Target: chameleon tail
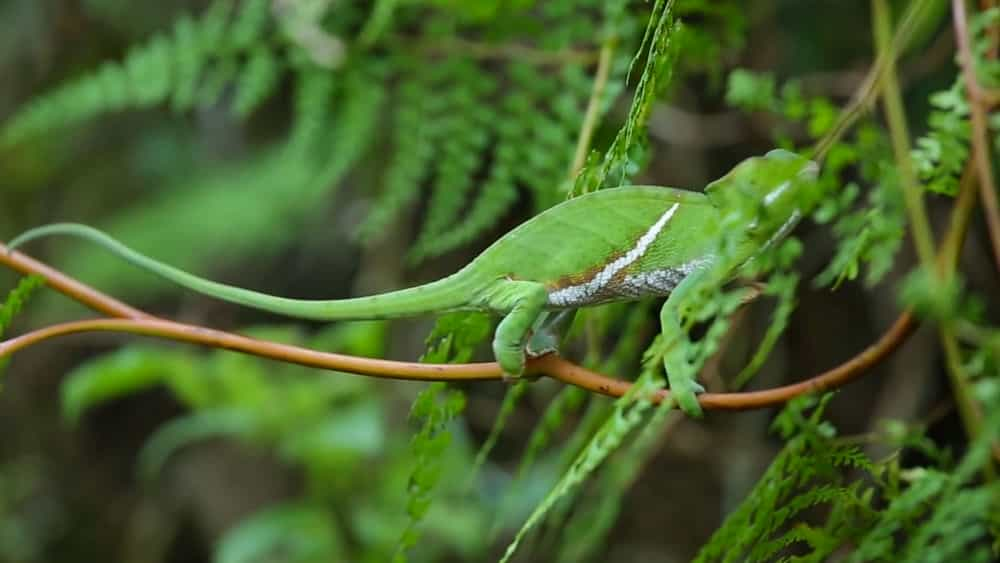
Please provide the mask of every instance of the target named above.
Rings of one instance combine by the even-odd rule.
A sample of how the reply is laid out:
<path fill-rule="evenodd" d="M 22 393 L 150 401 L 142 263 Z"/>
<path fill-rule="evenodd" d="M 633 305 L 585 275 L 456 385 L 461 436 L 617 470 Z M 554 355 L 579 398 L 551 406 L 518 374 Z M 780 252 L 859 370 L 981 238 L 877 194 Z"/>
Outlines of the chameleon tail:
<path fill-rule="evenodd" d="M 95 243 L 134 265 L 151 272 L 192 291 L 225 301 L 291 317 L 316 320 L 375 319 L 406 317 L 435 312 L 463 309 L 469 306 L 469 297 L 477 294 L 478 284 L 469 273 L 462 271 L 440 280 L 416 287 L 372 296 L 338 300 L 308 300 L 284 298 L 207 280 L 151 258 L 132 249 L 103 232 L 85 225 L 70 223 L 57 223 L 29 230 L 12 240 L 7 247 L 11 250 L 35 239 L 53 235 L 62 235 L 82 238 Z"/>

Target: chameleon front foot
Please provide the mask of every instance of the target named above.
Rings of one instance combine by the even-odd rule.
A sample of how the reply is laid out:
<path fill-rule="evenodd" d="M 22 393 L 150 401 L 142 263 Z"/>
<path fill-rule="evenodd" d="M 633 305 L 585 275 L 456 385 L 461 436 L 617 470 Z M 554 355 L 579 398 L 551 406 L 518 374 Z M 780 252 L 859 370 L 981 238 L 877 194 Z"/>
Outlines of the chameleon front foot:
<path fill-rule="evenodd" d="M 495 350 L 496 359 L 500 366 L 502 371 L 502 380 L 506 383 L 513 383 L 523 378 L 526 360 L 524 351 L 520 349 L 514 350 L 505 349 L 505 350 Z"/>
<path fill-rule="evenodd" d="M 493 343 L 493 349 L 495 358 L 502 371 L 502 380 L 506 383 L 510 383 L 515 382 L 523 377 L 525 369 L 526 360 L 526 356 L 524 344 L 519 341 L 512 341 L 495 336 Z"/>
<path fill-rule="evenodd" d="M 494 335 L 493 346 L 494 355 L 502 370 L 504 381 L 508 382 L 522 377 L 525 369 L 525 350 L 532 327 L 542 314 L 547 297 L 545 286 L 536 282 L 513 281 L 503 281 L 493 288 L 488 299 L 492 309 L 509 311 L 498 325 Z"/>
<path fill-rule="evenodd" d="M 703 413 L 702 409 L 698 400 L 697 395 L 705 392 L 705 388 L 693 380 L 684 378 L 680 381 L 673 377 L 668 377 L 671 394 L 682 411 L 686 414 L 693 417 L 701 417 Z"/>

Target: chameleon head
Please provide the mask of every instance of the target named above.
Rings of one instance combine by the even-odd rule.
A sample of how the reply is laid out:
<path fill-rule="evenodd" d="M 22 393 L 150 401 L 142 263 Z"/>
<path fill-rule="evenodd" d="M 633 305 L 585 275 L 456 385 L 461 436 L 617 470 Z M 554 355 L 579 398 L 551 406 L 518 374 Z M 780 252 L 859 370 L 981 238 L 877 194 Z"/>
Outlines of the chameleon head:
<path fill-rule="evenodd" d="M 816 202 L 816 181 L 819 170 L 817 163 L 795 153 L 781 149 L 774 149 L 763 156 L 750 158 L 742 162 L 726 175 L 707 186 L 705 191 L 710 200 L 720 208 L 738 213 L 746 222 L 747 233 L 754 237 L 770 238 L 783 234 L 794 225 L 803 214 L 811 210 Z"/>

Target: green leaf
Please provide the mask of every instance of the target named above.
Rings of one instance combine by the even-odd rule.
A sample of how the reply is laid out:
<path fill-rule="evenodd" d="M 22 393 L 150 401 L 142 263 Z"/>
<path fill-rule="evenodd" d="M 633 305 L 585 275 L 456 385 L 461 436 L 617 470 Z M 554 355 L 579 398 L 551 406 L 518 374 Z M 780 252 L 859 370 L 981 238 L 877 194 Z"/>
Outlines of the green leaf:
<path fill-rule="evenodd" d="M 743 69 L 736 69 L 729 73 L 725 98 L 726 103 L 732 106 L 741 108 L 747 111 L 764 110 L 772 111 L 777 107 L 776 84 L 774 77 L 768 73 L 757 73 Z"/>
<path fill-rule="evenodd" d="M 306 502 L 292 502 L 271 507 L 254 514 L 226 533 L 216 547 L 214 560 L 218 563 L 324 563 L 334 561 L 343 561 L 346 553 L 343 539 L 338 535 L 339 526 L 333 513 L 325 507 Z"/>
<path fill-rule="evenodd" d="M 75 423 L 86 410 L 102 403 L 135 393 L 164 383 L 176 373 L 196 374 L 197 369 L 195 361 L 187 354 L 142 347 L 129 347 L 83 364 L 70 373 L 61 388 L 61 401 L 63 416 Z"/>
<path fill-rule="evenodd" d="M 250 440 L 258 428 L 255 413 L 242 409 L 219 409 L 202 410 L 174 419 L 161 426 L 148 440 L 140 451 L 138 463 L 140 476 L 145 480 L 150 481 L 158 475 L 166 462 L 178 449 L 196 442 L 215 437 L 230 436 Z"/>
<path fill-rule="evenodd" d="M 284 437 L 276 447 L 283 457 L 315 467 L 327 467 L 343 471 L 347 467 L 361 462 L 364 458 L 376 455 L 384 449 L 386 432 L 384 414 L 378 402 L 370 400 L 334 406 L 328 414 Z"/>

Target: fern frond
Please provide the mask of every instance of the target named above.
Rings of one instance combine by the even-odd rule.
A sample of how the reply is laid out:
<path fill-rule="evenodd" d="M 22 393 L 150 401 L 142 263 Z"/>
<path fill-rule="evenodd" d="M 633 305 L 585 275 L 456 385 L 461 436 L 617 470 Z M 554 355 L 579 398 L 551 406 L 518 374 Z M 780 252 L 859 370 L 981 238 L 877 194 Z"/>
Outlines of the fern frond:
<path fill-rule="evenodd" d="M 854 280 L 866 266 L 865 283 L 870 286 L 876 284 L 887 274 L 894 263 L 896 254 L 901 247 L 906 225 L 906 216 L 898 175 L 884 134 L 872 127 L 864 127 L 858 135 L 857 146 L 846 158 L 855 159 L 860 155 L 867 155 L 868 163 L 861 167 L 862 178 L 874 184 L 868 195 L 867 204 L 853 211 L 840 210 L 838 219 L 833 223 L 833 230 L 839 241 L 836 253 L 826 268 L 813 280 L 816 286 L 836 285 L 845 280 Z M 857 190 L 849 187 L 842 194 L 840 206 L 846 209 Z"/>
<path fill-rule="evenodd" d="M 243 0 L 240 5 L 227 32 L 229 45 L 234 49 L 240 51 L 245 51 L 255 46 L 264 33 L 271 18 L 271 0 Z"/>
<path fill-rule="evenodd" d="M 843 530 L 825 531 L 800 527 L 787 528 L 807 508 L 822 504 L 834 507 L 830 514 L 839 514 L 838 506 L 864 507 L 866 495 L 857 485 L 842 485 L 844 477 L 841 467 L 869 467 L 870 463 L 857 448 L 837 445 L 827 440 L 802 434 L 793 438 L 776 458 L 741 505 L 727 517 L 725 521 L 699 553 L 695 561 L 701 562 L 753 560 L 758 561 L 770 560 L 785 547 L 809 537 L 811 542 L 824 545 L 824 549 L 832 549 L 831 545 L 838 545 L 850 538 L 827 536 Z M 857 512 L 851 521 L 857 525 L 858 519 L 871 518 L 873 513 Z M 856 534 L 864 531 L 863 526 L 855 525 L 850 527 Z"/>
<path fill-rule="evenodd" d="M 474 478 L 485 462 L 498 440 L 508 420 L 513 413 L 521 399 L 528 389 L 528 384 L 522 381 L 508 388 L 490 433 L 477 454 L 469 474 L 469 480 Z"/>
<path fill-rule="evenodd" d="M 212 103 L 235 76 L 240 75 L 236 112 L 241 116 L 249 112 L 276 87 L 281 68 L 277 61 L 274 47 L 260 41 L 270 14 L 270 2 L 266 0 L 247 0 L 234 10 L 230 0 L 218 0 L 198 19 L 179 17 L 170 34 L 157 34 L 145 44 L 131 48 L 121 63 L 106 63 L 95 72 L 78 78 L 33 100 L 10 119 L 0 132 L 0 144 L 10 145 L 47 131 L 82 122 L 109 112 L 155 107 L 169 100 L 174 110 L 183 111 L 198 103 Z M 242 74 L 239 57 L 252 50 Z"/>
<path fill-rule="evenodd" d="M 1000 484 L 995 482 L 973 489 L 964 489 L 934 505 L 934 513 L 910 537 L 905 554 L 901 561 L 936 563 L 945 563 L 953 561 L 984 562 L 992 560 L 989 546 L 982 539 L 990 537 L 990 515 L 1000 497 Z"/>
<path fill-rule="evenodd" d="M 640 161 L 644 158 L 646 125 L 657 95 L 670 81 L 679 50 L 680 43 L 674 39 L 683 29 L 673 16 L 674 0 L 657 0 L 653 7 L 639 47 L 626 74 L 626 83 L 638 59 L 644 54 L 646 62 L 637 84 L 628 116 L 601 160 L 592 170 L 586 169 L 578 175 L 572 194 L 577 195 L 612 185 L 621 185 L 638 170 Z"/>
<path fill-rule="evenodd" d="M 232 111 L 239 117 L 244 118 L 250 115 L 267 97 L 271 95 L 278 85 L 282 70 L 280 61 L 272 48 L 262 46 L 253 47 L 247 61 L 236 81 L 236 93 L 232 103 Z"/>
<path fill-rule="evenodd" d="M 521 164 L 516 170 L 516 178 L 532 191 L 535 213 L 540 212 L 556 203 L 565 196 L 559 188 L 565 179 L 575 151 L 575 142 L 591 87 L 591 77 L 578 65 L 568 65 L 563 67 L 558 75 L 547 75 L 545 70 L 526 65 L 513 65 L 511 71 L 512 81 L 520 91 L 528 92 L 538 110 L 529 119 L 525 119 L 526 137 L 521 146 L 523 153 Z M 523 150 L 528 145 L 532 150 Z"/>
<path fill-rule="evenodd" d="M 549 445 L 553 437 L 567 422 L 570 416 L 577 412 L 586 401 L 588 397 L 586 392 L 576 386 L 567 386 L 558 393 L 555 398 L 550 401 L 539 423 L 533 430 L 519 464 L 516 474 L 516 479 L 524 479 L 545 447 Z"/>
<path fill-rule="evenodd" d="M 522 526 L 506 550 L 501 563 L 509 561 L 529 532 L 543 520 L 551 509 L 561 500 L 576 489 L 613 452 L 617 449 L 625 438 L 642 420 L 652 404 L 648 399 L 662 384 L 654 375 L 654 370 L 648 366 L 627 394 L 617 400 L 609 417 L 597 431 L 587 446 L 553 488 L 537 506 Z"/>
<path fill-rule="evenodd" d="M 748 363 L 736 377 L 733 383 L 733 388 L 740 389 L 758 372 L 775 346 L 779 337 L 784 331 L 795 308 L 794 292 L 798 284 L 798 275 L 792 275 L 773 276 L 769 278 L 766 293 L 777 296 L 778 302 L 761 343 Z"/>
<path fill-rule="evenodd" d="M 312 187 L 305 190 L 307 199 L 328 195 L 351 169 L 368 151 L 375 139 L 375 132 L 386 97 L 383 69 L 376 65 L 349 70 L 344 77 L 339 104 L 324 95 L 322 86 L 309 95 L 316 97 L 309 102 L 317 109 L 306 109 L 307 102 L 302 100 L 303 109 L 296 114 L 296 131 L 310 126 L 315 128 L 311 144 L 305 140 L 308 136 L 304 133 L 293 134 L 293 138 L 301 140 L 306 154 L 317 154 L 315 161 L 318 171 L 309 180 Z M 316 116 L 328 112 L 331 105 L 336 105 L 336 110 L 326 121 L 312 118 L 314 110 Z M 307 119 L 312 125 L 305 125 Z"/>
<path fill-rule="evenodd" d="M 280 250 L 293 241 L 297 231 L 286 228 L 289 221 L 302 221 L 338 186 L 340 180 L 371 146 L 384 98 L 379 70 L 359 67 L 345 70 L 336 89 L 337 77 L 325 70 L 312 67 L 297 72 L 293 126 L 286 143 L 264 149 L 250 162 L 184 177 L 176 186 L 168 186 L 159 197 L 151 198 L 112 217 L 102 227 L 142 249 L 178 266 L 201 271 L 221 255 L 236 257 L 252 254 L 258 258 Z M 110 291 L 128 295 L 154 295 L 172 287 L 124 265 L 97 249 L 75 246 L 70 251 L 57 253 L 57 262 L 73 273 Z M 148 229 L 148 224 L 173 224 L 172 230 Z M 232 225 L 241 225 L 237 232 Z"/>
<path fill-rule="evenodd" d="M 417 397 L 411 408 L 410 418 L 422 426 L 411 441 L 411 451 L 415 462 L 409 481 L 407 503 L 408 521 L 397 544 L 393 561 L 399 563 L 406 562 L 406 554 L 419 540 L 421 534 L 418 526 L 425 517 L 433 499 L 433 493 L 444 471 L 443 454 L 452 441 L 451 423 L 465 409 L 465 394 L 458 390 L 450 389 L 443 381 L 429 384 Z M 481 314 L 453 313 L 440 317 L 427 340 L 428 352 L 421 358 L 422 362 L 433 363 L 466 362 L 471 356 L 474 349 L 489 333 L 490 323 L 488 318 Z"/>
<path fill-rule="evenodd" d="M 954 196 L 958 190 L 958 181 L 965 163 L 969 156 L 969 141 L 971 130 L 969 115 L 970 111 L 960 75 L 950 89 L 930 95 L 930 102 L 933 108 L 928 118 L 929 132 L 916 140 L 916 146 L 911 152 L 916 169 L 927 189 L 933 192 Z"/>
<path fill-rule="evenodd" d="M 498 147 L 489 175 L 482 187 L 479 195 L 476 199 L 463 222 L 455 228 L 428 241 L 424 246 L 421 253 L 413 259 L 436 256 L 468 243 L 481 233 L 497 223 L 500 219 L 516 202 L 518 198 L 514 172 L 519 160 L 516 147 L 512 144 Z M 502 143 L 506 140 L 502 132 L 498 143 Z"/>
<path fill-rule="evenodd" d="M 22 278 L 16 287 L 10 291 L 0 307 L 0 338 L 8 330 L 13 320 L 20 312 L 26 303 L 38 289 L 45 285 L 44 279 L 38 276 L 33 275 Z"/>
<path fill-rule="evenodd" d="M 13 320 L 20 312 L 28 300 L 34 295 L 35 291 L 44 285 L 44 279 L 38 276 L 31 275 L 21 279 L 16 287 L 10 291 L 0 307 L 0 339 L 10 327 Z M 4 358 L 0 360 L 0 375 L 2 375 L 10 358 Z"/>
<path fill-rule="evenodd" d="M 418 262 L 425 254 L 425 249 L 433 244 L 434 239 L 453 225 L 458 220 L 474 182 L 475 177 L 485 159 L 493 113 L 486 98 L 496 89 L 495 80 L 474 64 L 462 59 L 453 58 L 444 63 L 448 73 L 448 79 L 456 84 L 443 97 L 444 110 L 441 119 L 442 143 L 426 219 L 418 239 L 411 249 L 411 259 Z"/>
<path fill-rule="evenodd" d="M 574 509 L 570 522 L 557 527 L 563 531 L 560 561 L 570 562 L 579 561 L 596 552 L 605 542 L 607 536 L 619 515 L 623 498 L 637 478 L 651 456 L 655 454 L 656 447 L 676 416 L 670 417 L 673 410 L 667 401 L 657 406 L 634 440 L 609 463 L 594 489 L 595 494 L 588 496 L 589 503 Z"/>
<path fill-rule="evenodd" d="M 378 238 L 388 225 L 397 218 L 401 211 L 417 197 L 420 187 L 430 174 L 432 159 L 439 133 L 433 109 L 434 97 L 433 69 L 410 59 L 399 63 L 400 67 L 413 69 L 399 88 L 399 99 L 394 105 L 396 112 L 393 127 L 393 139 L 394 151 L 385 174 L 384 191 L 374 203 L 371 211 L 358 231 L 358 239 L 369 240 Z"/>
<path fill-rule="evenodd" d="M 417 526 L 424 518 L 432 500 L 431 496 L 439 481 L 443 471 L 442 454 L 451 442 L 451 433 L 447 428 L 450 422 L 461 413 L 465 405 L 465 397 L 460 391 L 447 389 L 445 383 L 431 383 L 415 400 L 411 412 L 411 417 L 421 424 L 421 429 L 414 437 L 411 443 L 412 452 L 416 462 L 410 477 L 407 504 L 409 520 L 397 546 L 393 561 L 406 561 L 405 555 L 408 550 L 417 544 L 420 536 Z"/>
<path fill-rule="evenodd" d="M 288 152 L 307 158 L 319 156 L 322 144 L 328 140 L 328 128 L 330 124 L 331 106 L 336 90 L 336 76 L 328 71 L 312 66 L 297 69 L 292 128 L 288 139 Z M 345 103 L 353 102 L 355 97 L 349 96 Z"/>
<path fill-rule="evenodd" d="M 195 105 L 201 76 L 207 61 L 207 56 L 210 46 L 205 38 L 211 35 L 212 30 L 225 22 L 225 14 L 217 11 L 222 4 L 217 2 L 198 23 L 187 15 L 180 17 L 174 25 L 172 43 L 177 47 L 174 59 L 174 85 L 171 100 L 171 107 L 178 112 L 185 111 Z"/>
<path fill-rule="evenodd" d="M 428 238 L 413 259 L 419 259 L 436 256 L 468 243 L 481 233 L 497 223 L 504 214 L 516 203 L 518 196 L 516 184 L 518 168 L 522 160 L 524 139 L 529 135 L 522 116 L 534 113 L 532 99 L 524 92 L 516 88 L 502 100 L 499 114 L 492 163 L 478 195 L 469 207 L 462 222 L 450 230 Z"/>

